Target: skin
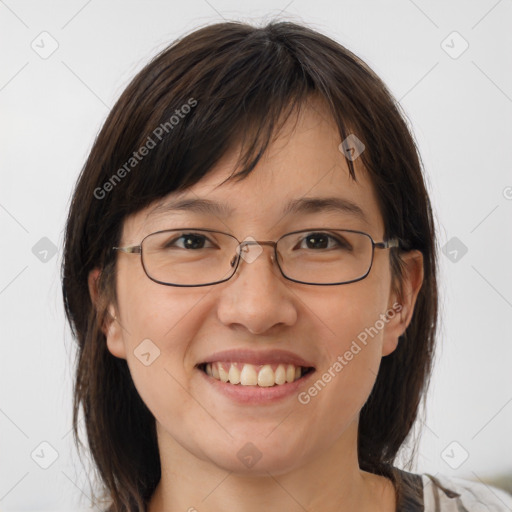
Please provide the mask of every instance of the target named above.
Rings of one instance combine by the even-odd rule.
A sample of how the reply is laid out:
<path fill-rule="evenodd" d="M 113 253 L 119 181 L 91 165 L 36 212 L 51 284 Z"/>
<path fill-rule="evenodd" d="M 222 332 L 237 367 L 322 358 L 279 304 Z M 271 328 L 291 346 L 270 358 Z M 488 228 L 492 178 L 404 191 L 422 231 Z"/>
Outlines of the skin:
<path fill-rule="evenodd" d="M 138 255 L 119 253 L 117 275 L 117 303 L 109 306 L 115 320 L 104 326 L 109 351 L 116 357 L 126 359 L 136 388 L 155 417 L 163 475 L 149 505 L 149 512 L 240 510 L 244 512 L 269 511 L 390 511 L 395 509 L 395 490 L 388 479 L 360 470 L 357 458 L 357 433 L 359 414 L 373 387 L 381 359 L 395 350 L 399 337 L 408 326 L 423 278 L 423 255 L 416 250 L 403 255 L 406 267 L 402 298 L 392 293 L 389 250 L 376 250 L 372 271 L 363 281 L 339 286 L 309 286 L 285 280 L 271 259 L 272 249 L 263 245 L 263 252 L 252 264 L 242 261 L 236 274 L 229 281 L 214 286 L 187 288 L 163 286 L 150 280 L 144 272 Z M 155 204 L 125 219 L 121 246 L 138 245 L 145 235 L 162 229 L 194 225 L 230 232 L 239 239 L 274 240 L 289 231 L 327 225 L 367 232 L 377 241 L 383 241 L 384 226 L 370 179 L 356 159 L 357 183 L 350 178 L 335 126 L 321 104 L 311 101 L 293 131 L 289 122 L 247 179 L 216 187 L 231 171 L 237 155 L 230 151 L 204 179 L 186 191 L 187 197 L 207 197 L 235 208 L 235 213 L 226 219 L 195 213 L 167 213 L 159 218 L 147 217 Z M 403 307 L 314 399 L 304 406 L 294 395 L 274 404 L 238 405 L 212 388 L 194 366 L 216 351 L 234 348 L 267 349 L 279 348 L 291 351 L 314 363 L 318 376 L 331 367 L 337 356 L 345 353 L 361 331 L 372 325 L 397 302 Z M 365 211 L 369 224 L 347 214 L 320 213 L 282 216 L 283 203 L 305 196 L 323 197 L 335 195 L 353 200 Z M 159 348 L 161 354 L 149 367 L 142 364 L 134 355 L 135 348 L 147 337 Z M 244 466 L 236 454 L 248 441 L 254 444 L 263 456 L 251 469 Z M 89 275 L 90 294 L 95 297 L 98 268 Z"/>

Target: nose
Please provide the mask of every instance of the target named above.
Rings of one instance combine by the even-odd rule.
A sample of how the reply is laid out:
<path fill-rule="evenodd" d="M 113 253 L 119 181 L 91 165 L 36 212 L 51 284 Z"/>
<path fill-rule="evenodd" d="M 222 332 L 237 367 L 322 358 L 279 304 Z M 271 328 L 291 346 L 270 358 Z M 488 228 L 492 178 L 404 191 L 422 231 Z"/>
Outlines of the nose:
<path fill-rule="evenodd" d="M 297 310 L 294 300 L 295 296 L 279 270 L 275 261 L 273 242 L 255 242 L 242 243 L 240 247 L 241 254 L 239 264 L 235 274 L 230 280 L 222 284 L 217 314 L 220 321 L 228 327 L 241 326 L 252 334 L 263 334 L 278 326 L 291 326 L 297 321 Z"/>

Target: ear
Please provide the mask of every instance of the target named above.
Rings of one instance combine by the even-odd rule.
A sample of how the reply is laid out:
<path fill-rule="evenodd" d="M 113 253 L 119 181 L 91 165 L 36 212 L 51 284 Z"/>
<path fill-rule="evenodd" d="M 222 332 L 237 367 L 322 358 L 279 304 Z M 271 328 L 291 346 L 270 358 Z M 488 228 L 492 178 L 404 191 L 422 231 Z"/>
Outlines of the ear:
<path fill-rule="evenodd" d="M 107 346 L 112 355 L 119 358 L 126 359 L 126 354 L 124 342 L 122 334 L 122 329 L 115 306 L 110 302 L 107 307 L 108 312 L 101 328 L 102 331 L 106 338 Z M 100 312 L 100 302 L 101 298 L 99 292 L 98 283 L 101 273 L 100 269 L 96 268 L 91 270 L 88 276 L 88 284 L 90 296 L 93 304 L 97 312 Z"/>
<path fill-rule="evenodd" d="M 398 339 L 405 331 L 411 322 L 417 297 L 423 283 L 424 276 L 423 261 L 423 254 L 417 250 L 412 250 L 400 255 L 404 265 L 404 272 L 400 293 L 391 292 L 386 315 L 389 319 L 384 330 L 384 336 L 382 348 L 382 356 L 388 355 L 394 351 L 398 344 Z"/>

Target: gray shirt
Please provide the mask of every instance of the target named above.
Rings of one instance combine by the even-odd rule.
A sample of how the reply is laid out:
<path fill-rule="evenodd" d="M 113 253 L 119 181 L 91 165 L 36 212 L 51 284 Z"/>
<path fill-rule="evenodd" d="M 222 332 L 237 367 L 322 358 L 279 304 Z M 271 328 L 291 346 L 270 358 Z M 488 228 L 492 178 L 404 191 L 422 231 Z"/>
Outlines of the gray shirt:
<path fill-rule="evenodd" d="M 420 475 L 399 470 L 404 484 L 404 494 L 402 500 L 397 507 L 397 512 L 512 512 L 512 495 L 502 490 L 479 481 L 478 482 L 455 477 L 450 477 L 438 473 L 434 476 L 427 474 Z"/>

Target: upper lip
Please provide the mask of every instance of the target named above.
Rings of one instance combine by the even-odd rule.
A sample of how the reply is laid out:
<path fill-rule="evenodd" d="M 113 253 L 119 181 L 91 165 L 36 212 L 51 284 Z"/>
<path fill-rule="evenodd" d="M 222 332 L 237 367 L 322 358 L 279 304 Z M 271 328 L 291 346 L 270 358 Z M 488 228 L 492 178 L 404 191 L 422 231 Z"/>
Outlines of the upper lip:
<path fill-rule="evenodd" d="M 200 364 L 219 362 L 230 362 L 247 363 L 257 365 L 271 364 L 278 363 L 292 364 L 296 366 L 307 367 L 313 367 L 313 365 L 295 353 L 283 350 L 258 350 L 258 351 L 243 349 L 233 349 L 218 352 L 206 357 Z"/>

